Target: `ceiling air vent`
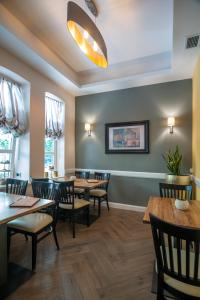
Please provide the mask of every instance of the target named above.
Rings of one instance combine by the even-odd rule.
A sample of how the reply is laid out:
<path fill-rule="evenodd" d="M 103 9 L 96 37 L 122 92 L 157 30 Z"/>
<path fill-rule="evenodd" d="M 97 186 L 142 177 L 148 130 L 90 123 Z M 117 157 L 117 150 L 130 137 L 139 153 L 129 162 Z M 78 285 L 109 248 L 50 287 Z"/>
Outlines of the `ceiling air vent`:
<path fill-rule="evenodd" d="M 198 47 L 198 45 L 200 41 L 200 34 L 195 34 L 197 35 L 189 36 L 186 38 L 186 49 L 188 49 Z"/>

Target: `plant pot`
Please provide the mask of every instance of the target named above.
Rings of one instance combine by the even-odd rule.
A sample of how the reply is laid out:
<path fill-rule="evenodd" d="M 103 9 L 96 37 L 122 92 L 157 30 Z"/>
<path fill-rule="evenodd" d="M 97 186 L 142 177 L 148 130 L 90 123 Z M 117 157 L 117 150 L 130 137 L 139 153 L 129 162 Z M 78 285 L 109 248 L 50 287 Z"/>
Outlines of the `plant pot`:
<path fill-rule="evenodd" d="M 175 202 L 175 207 L 180 210 L 187 210 L 189 206 L 189 201 L 187 200 L 182 200 L 176 199 Z"/>
<path fill-rule="evenodd" d="M 178 175 L 180 176 L 176 175 L 166 174 L 166 182 L 169 183 L 173 184 L 188 185 L 192 182 L 191 181 L 190 175 Z"/>

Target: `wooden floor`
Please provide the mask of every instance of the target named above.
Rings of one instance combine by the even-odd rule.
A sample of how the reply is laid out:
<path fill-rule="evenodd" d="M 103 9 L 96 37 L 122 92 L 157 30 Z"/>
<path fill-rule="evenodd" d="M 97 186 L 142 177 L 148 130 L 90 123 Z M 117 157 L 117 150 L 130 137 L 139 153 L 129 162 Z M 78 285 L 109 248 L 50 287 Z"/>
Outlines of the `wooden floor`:
<path fill-rule="evenodd" d="M 113 209 L 108 213 L 106 209 L 102 209 L 102 217 L 88 228 L 82 225 L 77 225 L 77 236 L 74 240 L 69 229 L 69 224 L 62 222 L 58 224 L 57 231 L 61 250 L 57 251 L 52 237 L 50 236 L 41 242 L 38 246 L 37 271 L 35 275 L 7 299 L 12 300 L 25 299 L 30 300 L 36 299 L 41 300 L 96 300 L 100 299 L 109 300 L 131 300 L 135 299 L 140 300 L 149 300 L 157 298 L 150 292 L 151 286 L 153 261 L 154 257 L 150 226 L 142 223 L 143 214 L 129 211 Z M 10 260 L 18 263 L 26 267 L 31 267 L 31 243 L 25 241 L 24 236 L 15 236 L 12 240 Z"/>

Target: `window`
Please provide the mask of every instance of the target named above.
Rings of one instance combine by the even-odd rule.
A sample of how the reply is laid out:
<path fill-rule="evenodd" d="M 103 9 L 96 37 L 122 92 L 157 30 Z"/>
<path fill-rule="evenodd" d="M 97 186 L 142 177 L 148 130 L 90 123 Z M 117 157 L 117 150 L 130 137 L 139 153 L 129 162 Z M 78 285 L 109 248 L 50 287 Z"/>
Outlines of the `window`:
<path fill-rule="evenodd" d="M 58 171 L 60 168 L 59 163 L 63 162 L 64 166 L 63 157 L 64 149 L 62 150 L 64 145 L 62 142 L 63 138 L 64 126 L 64 104 L 62 100 L 55 96 L 49 93 L 45 93 L 45 130 L 44 153 L 44 166 L 45 172 L 52 170 Z M 59 161 L 57 161 L 57 154 L 59 151 Z"/>
<path fill-rule="evenodd" d="M 15 152 L 16 138 L 20 136 L 26 132 L 27 119 L 24 105 L 24 101 L 23 94 L 21 86 L 17 83 L 5 78 L 0 75 L 0 179 L 4 179 L 8 177 L 14 177 L 14 168 Z"/>
<path fill-rule="evenodd" d="M 15 145 L 15 139 L 11 133 L 4 133 L 0 132 L 0 179 L 3 179 L 14 176 L 13 175 L 14 169 L 14 163 Z"/>
<path fill-rule="evenodd" d="M 54 167 L 55 170 L 57 167 L 57 140 L 56 140 L 52 138 L 45 137 L 45 147 L 44 145 L 45 151 L 45 160 L 44 158 L 45 171 L 47 171 L 52 167 Z"/>

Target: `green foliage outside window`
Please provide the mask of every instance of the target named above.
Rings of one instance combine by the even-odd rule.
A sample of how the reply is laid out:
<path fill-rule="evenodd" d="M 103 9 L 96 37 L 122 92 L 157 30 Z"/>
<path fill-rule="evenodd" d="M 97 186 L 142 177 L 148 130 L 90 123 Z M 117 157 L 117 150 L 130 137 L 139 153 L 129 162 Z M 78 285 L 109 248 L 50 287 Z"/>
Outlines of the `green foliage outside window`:
<path fill-rule="evenodd" d="M 9 148 L 10 145 L 10 141 L 7 139 L 0 139 L 0 149 L 3 150 L 9 150 L 10 146 Z"/>
<path fill-rule="evenodd" d="M 54 140 L 52 139 L 45 139 L 45 152 L 54 152 Z"/>

